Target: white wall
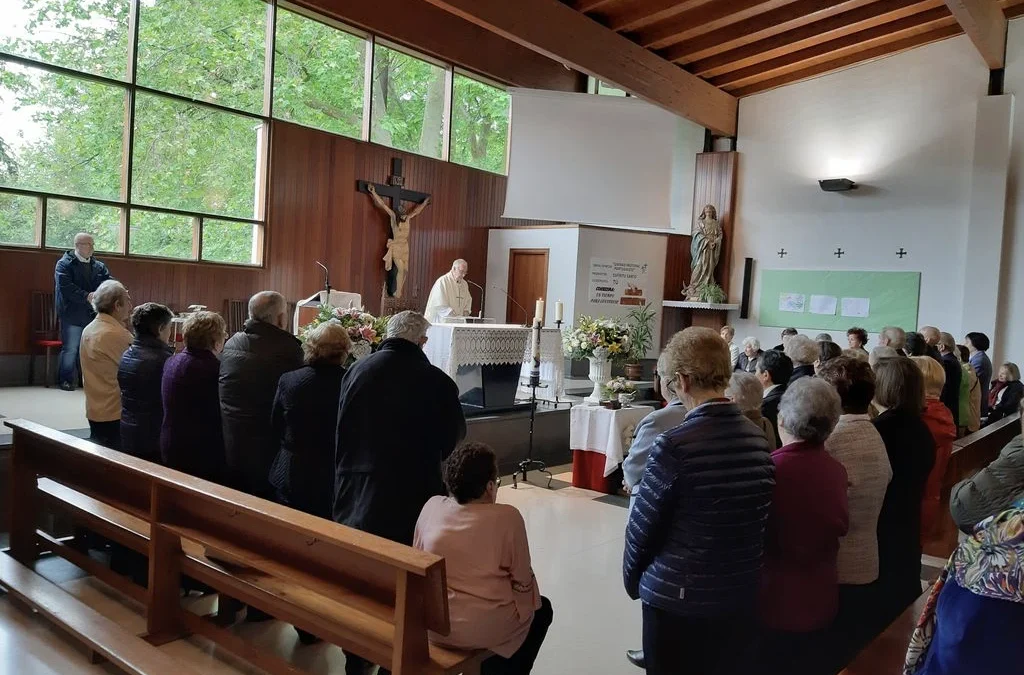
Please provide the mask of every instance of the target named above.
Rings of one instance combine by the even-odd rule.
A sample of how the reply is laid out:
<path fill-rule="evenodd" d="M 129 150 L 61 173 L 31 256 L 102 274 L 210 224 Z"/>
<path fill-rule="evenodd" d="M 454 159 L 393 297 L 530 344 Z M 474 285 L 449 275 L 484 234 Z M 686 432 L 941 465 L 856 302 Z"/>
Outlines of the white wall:
<path fill-rule="evenodd" d="M 1003 242 L 1003 259 L 997 332 L 1000 337 L 992 360 L 1014 360 L 1019 364 L 1024 363 L 1024 197 L 1020 196 L 1021 178 L 1024 173 L 1024 19 L 1010 22 L 1008 35 L 1004 87 L 1006 92 L 1017 95 L 1017 103 L 1014 114 L 1013 141 L 1010 162 L 1010 177 L 1006 210 L 1007 225 Z"/>
<path fill-rule="evenodd" d="M 490 286 L 496 286 L 507 290 L 509 250 L 527 248 L 549 249 L 549 259 L 546 312 L 549 326 L 554 324 L 554 303 L 559 300 L 563 301 L 565 321 L 570 322 L 574 314 L 574 307 L 579 229 L 575 225 L 562 228 L 489 229 L 487 269 L 488 288 L 486 298 L 485 316 L 501 321 L 510 320 L 517 322 L 523 321 L 520 316 L 506 317 L 507 297 Z M 533 307 L 527 309 L 532 313 Z"/>
<path fill-rule="evenodd" d="M 768 345 L 778 344 L 779 327 L 758 327 L 759 269 L 825 269 L 918 271 L 922 273 L 919 324 L 934 324 L 960 337 L 966 268 L 965 254 L 971 190 L 975 119 L 979 100 L 987 94 L 988 71 L 967 38 L 961 36 L 809 81 L 741 99 L 739 110 L 738 147 L 740 159 L 731 288 L 741 289 L 744 257 L 755 258 L 751 319 L 745 320 L 730 312 L 739 339 L 752 334 Z M 815 181 L 830 177 L 849 177 L 862 185 L 860 190 L 846 194 L 822 193 Z M 895 253 L 902 245 L 911 254 L 901 260 Z M 839 260 L 832 253 L 838 246 L 847 253 Z M 775 254 L 781 247 L 789 253 L 782 259 Z M 1024 316 L 1019 329 L 1024 341 Z M 812 337 L 818 330 L 804 329 Z"/>
<path fill-rule="evenodd" d="M 657 309 L 654 330 L 655 342 L 647 357 L 655 359 L 660 351 L 661 311 L 663 295 L 667 246 L 667 235 L 606 228 L 580 227 L 579 232 L 578 259 L 574 275 L 576 280 L 575 291 L 574 315 L 585 315 L 624 319 L 632 307 L 589 303 L 589 278 L 591 258 L 607 259 L 631 262 L 644 262 L 648 264 L 646 298 Z"/>

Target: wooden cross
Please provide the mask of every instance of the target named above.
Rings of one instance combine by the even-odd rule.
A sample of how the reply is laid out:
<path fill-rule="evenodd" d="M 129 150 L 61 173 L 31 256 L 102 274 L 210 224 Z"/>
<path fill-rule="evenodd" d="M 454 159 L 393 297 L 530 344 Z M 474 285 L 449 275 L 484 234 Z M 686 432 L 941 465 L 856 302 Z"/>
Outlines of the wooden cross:
<path fill-rule="evenodd" d="M 901 260 L 905 255 L 908 255 L 908 252 L 902 247 L 901 246 L 898 252 L 897 250 L 897 254 Z"/>
<path fill-rule="evenodd" d="M 837 258 L 841 258 L 844 253 L 845 253 L 841 248 L 837 248 L 837 249 L 834 253 L 834 254 Z"/>
<path fill-rule="evenodd" d="M 787 255 L 787 251 L 783 248 L 782 248 L 777 252 L 779 257 L 782 258 L 786 255 Z"/>
<path fill-rule="evenodd" d="M 402 215 L 405 211 L 402 205 L 402 201 L 420 203 L 427 199 L 430 195 L 426 193 L 404 189 L 404 177 L 402 173 L 402 158 L 391 158 L 391 174 L 387 179 L 387 184 L 379 184 L 364 180 L 357 180 L 357 191 L 368 193 L 368 187 L 372 184 L 380 198 L 389 199 L 392 210 L 397 214 Z"/>

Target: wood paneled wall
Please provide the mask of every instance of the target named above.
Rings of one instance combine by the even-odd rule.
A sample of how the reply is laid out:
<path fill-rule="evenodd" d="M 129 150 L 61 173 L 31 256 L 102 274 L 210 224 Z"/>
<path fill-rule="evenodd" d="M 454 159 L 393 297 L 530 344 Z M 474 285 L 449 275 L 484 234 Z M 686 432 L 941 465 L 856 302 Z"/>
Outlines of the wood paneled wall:
<path fill-rule="evenodd" d="M 405 288 L 409 301 L 422 309 L 433 281 L 450 267 L 453 258 L 464 257 L 470 264 L 470 277 L 485 284 L 488 228 L 528 223 L 502 218 L 506 177 L 337 136 L 276 120 L 272 128 L 266 263 L 261 270 L 201 264 L 104 257 L 113 275 L 127 285 L 135 302 L 158 301 L 181 309 L 190 304 L 202 304 L 221 312 L 225 299 L 245 299 L 261 289 L 279 290 L 292 302 L 322 289 L 322 274 L 315 264 L 316 259 L 329 266 L 333 288 L 361 293 L 368 311 L 379 312 L 384 275 L 382 262 L 389 228 L 383 214 L 375 210 L 368 195 L 356 192 L 356 179 L 384 182 L 390 171 L 391 157 L 403 157 L 407 188 L 432 194 L 432 203 L 413 223 L 411 237 L 412 258 Z M 8 249 L 0 253 L 0 354 L 26 353 L 29 346 L 29 297 L 31 290 L 52 289 L 57 251 L 17 251 Z"/>

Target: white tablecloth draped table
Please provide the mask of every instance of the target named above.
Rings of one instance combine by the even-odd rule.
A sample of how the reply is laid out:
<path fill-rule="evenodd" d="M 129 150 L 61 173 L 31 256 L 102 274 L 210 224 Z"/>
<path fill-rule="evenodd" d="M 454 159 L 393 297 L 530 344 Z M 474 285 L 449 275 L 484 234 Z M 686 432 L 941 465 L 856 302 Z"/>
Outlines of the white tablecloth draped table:
<path fill-rule="evenodd" d="M 427 334 L 428 340 L 423 350 L 431 363 L 446 372 L 454 381 L 459 368 L 463 366 L 506 365 L 523 364 L 522 377 L 528 378 L 531 343 L 531 329 L 519 325 L 497 324 L 437 324 L 430 327 Z M 541 383 L 547 385 L 547 389 L 538 390 L 538 398 L 553 398 L 562 394 L 564 390 L 564 363 L 560 330 L 552 329 L 541 329 Z"/>
<path fill-rule="evenodd" d="M 633 406 L 615 410 L 611 410 L 600 406 L 576 405 L 570 410 L 570 448 L 574 451 L 584 451 L 603 454 L 605 458 L 604 465 L 604 477 L 610 476 L 623 461 L 629 448 L 633 434 L 638 423 L 655 409 L 649 406 Z"/>

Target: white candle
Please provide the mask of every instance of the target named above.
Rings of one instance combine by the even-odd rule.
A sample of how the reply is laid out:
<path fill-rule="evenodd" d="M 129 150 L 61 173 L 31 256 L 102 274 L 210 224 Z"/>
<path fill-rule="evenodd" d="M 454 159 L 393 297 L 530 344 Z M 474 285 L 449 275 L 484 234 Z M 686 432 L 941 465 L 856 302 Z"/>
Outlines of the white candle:
<path fill-rule="evenodd" d="M 532 334 L 531 354 L 532 354 L 533 367 L 539 366 L 540 356 L 540 345 L 541 323 L 541 319 L 535 318 Z"/>
<path fill-rule="evenodd" d="M 544 323 L 545 304 L 543 299 L 538 299 L 536 303 L 535 312 L 535 320 L 539 320 L 542 326 Z"/>
<path fill-rule="evenodd" d="M 563 309 L 564 309 L 562 301 L 558 299 L 555 306 L 555 318 L 554 316 L 556 322 L 561 322 L 563 319 Z"/>

